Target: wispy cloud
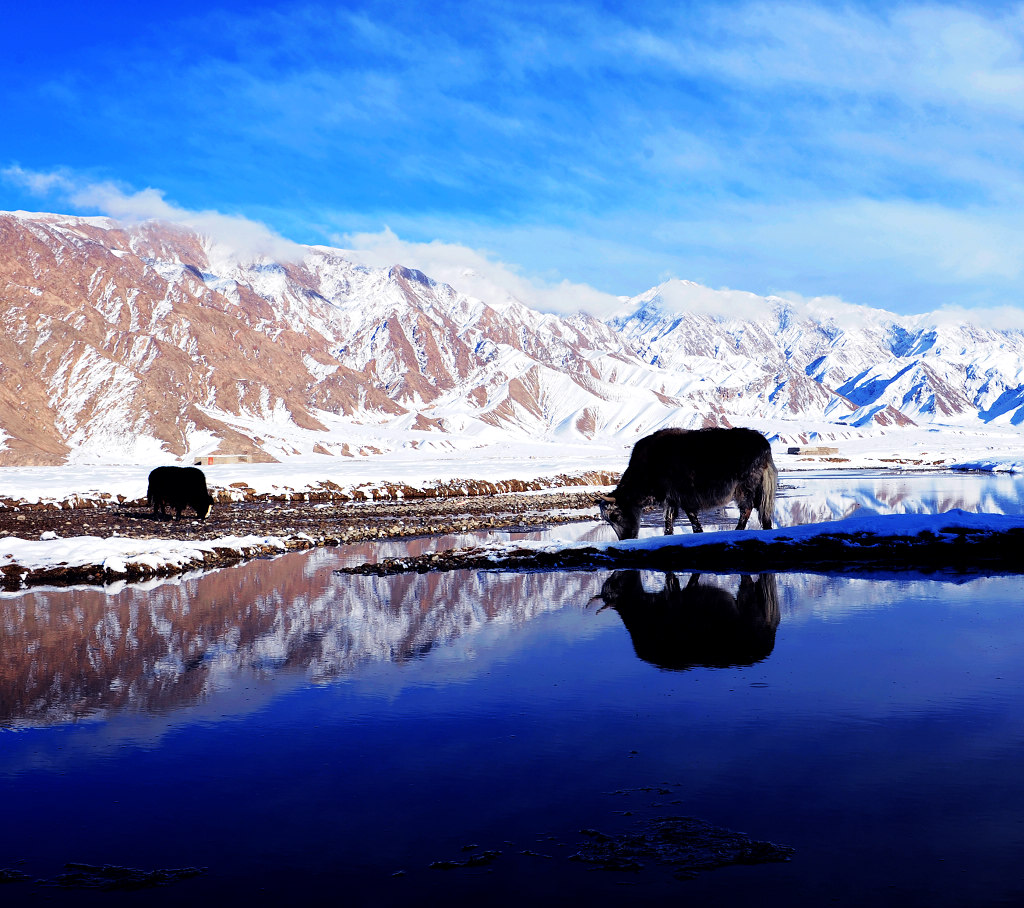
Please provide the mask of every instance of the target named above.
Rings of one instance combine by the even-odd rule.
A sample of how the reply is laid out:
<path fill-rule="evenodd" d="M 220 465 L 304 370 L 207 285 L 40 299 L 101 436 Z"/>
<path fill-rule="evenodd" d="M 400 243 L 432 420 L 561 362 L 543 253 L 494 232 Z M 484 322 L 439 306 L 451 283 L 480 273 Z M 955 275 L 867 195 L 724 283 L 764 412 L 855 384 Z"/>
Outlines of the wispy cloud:
<path fill-rule="evenodd" d="M 610 42 L 635 61 L 654 61 L 685 74 L 699 74 L 763 92 L 791 87 L 818 96 L 826 93 L 897 98 L 904 106 L 927 103 L 946 108 L 961 105 L 973 110 L 983 106 L 1024 116 L 1024 68 L 1021 57 L 1024 21 L 1019 4 L 970 6 L 938 3 L 834 6 L 814 3 L 751 3 L 735 5 L 709 4 L 697 10 L 684 10 L 657 28 L 638 23 L 615 33 Z"/>
<path fill-rule="evenodd" d="M 744 226 L 737 215 L 720 222 L 689 225 L 695 245 L 702 235 L 714 248 L 716 228 L 731 230 L 733 248 L 741 251 L 734 263 L 736 273 L 743 274 L 743 257 L 752 258 L 754 271 L 764 266 L 757 258 L 763 247 L 810 243 L 809 235 L 819 233 L 819 252 L 828 268 L 840 269 L 841 263 L 827 261 L 837 244 L 849 255 L 852 236 L 871 234 L 872 240 L 851 250 L 864 268 L 882 272 L 921 255 L 931 262 L 930 248 L 940 246 L 947 251 L 945 267 L 950 276 L 967 282 L 982 274 L 1018 279 L 1024 254 L 1024 239 L 1009 225 L 996 235 L 987 221 L 972 222 L 969 215 L 950 217 L 946 212 L 910 206 L 890 211 L 874 203 L 808 214 L 765 213 Z M 568 314 L 583 311 L 603 318 L 623 309 L 627 297 L 607 293 L 586 282 L 532 274 L 487 249 L 450 242 L 406 240 L 389 228 L 330 237 L 352 260 L 380 269 L 399 264 L 414 268 L 471 296 L 497 305 L 514 299 L 542 312 Z M 75 207 L 128 223 L 159 220 L 186 226 L 208 238 L 214 255 L 242 261 L 264 258 L 299 261 L 308 248 L 285 239 L 258 221 L 213 211 L 191 211 L 168 202 L 163 191 L 151 188 L 135 191 L 107 182 L 95 182 L 67 171 L 35 172 L 13 165 L 0 172 L 1 176 L 41 197 L 65 199 Z M 761 316 L 768 304 L 763 294 L 721 286 L 709 286 L 663 273 L 658 280 L 661 303 L 668 312 L 688 312 L 741 318 Z M 970 308 L 951 302 L 916 307 L 922 320 L 939 325 L 968 321 L 983 327 L 1024 328 L 1024 309 L 983 299 Z M 809 297 L 781 285 L 773 292 L 805 311 L 843 323 L 862 319 L 863 307 L 834 296 Z M 543 231 L 543 242 L 557 252 L 576 241 L 574 234 Z M 537 238 L 529 229 L 518 236 L 494 232 L 494 239 L 516 248 Z M 821 236 L 820 224 L 832 224 L 831 232 Z M 771 237 L 764 231 L 763 222 L 772 222 Z M 852 234 L 843 233 L 846 222 L 852 225 Z M 611 247 L 616 254 L 623 254 L 622 247 Z"/>
<path fill-rule="evenodd" d="M 345 247 L 354 261 L 382 269 L 397 264 L 417 268 L 436 280 L 449 284 L 461 292 L 495 304 L 515 300 L 544 312 L 574 313 L 580 310 L 602 315 L 621 305 L 620 299 L 585 284 L 575 284 L 564 280 L 553 284 L 524 276 L 518 267 L 501 262 L 491 253 L 451 243 L 405 241 L 388 228 L 378 233 L 358 233 L 333 239 Z M 134 192 L 108 182 L 92 182 L 66 171 L 45 173 L 30 171 L 17 165 L 0 170 L 0 175 L 39 196 L 64 198 L 77 208 L 93 211 L 127 224 L 155 220 L 186 226 L 209 238 L 218 255 L 239 261 L 265 257 L 281 260 L 300 260 L 309 249 L 283 238 L 258 221 L 213 211 L 190 211 L 166 201 L 164 191 L 150 188 Z"/>
<path fill-rule="evenodd" d="M 110 182 L 91 182 L 65 171 L 44 173 L 30 171 L 15 165 L 0 171 L 5 179 L 22 186 L 40 197 L 55 197 L 64 199 L 77 209 L 91 211 L 128 223 L 159 220 L 190 227 L 210 240 L 221 256 L 242 261 L 266 257 L 286 261 L 300 259 L 304 253 L 303 247 L 277 234 L 264 224 L 242 216 L 229 215 L 214 211 L 190 211 L 167 202 L 162 191 L 151 188 L 135 191 L 127 190 Z"/>
<path fill-rule="evenodd" d="M 1024 113 L 1024 5 L 1017 3 L 618 3 L 407 2 L 400 12 L 382 0 L 345 3 L 269 3 L 256 18 L 213 7 L 190 22 L 155 19 L 127 46 L 96 45 L 72 64 L 50 60 L 43 89 L 24 84 L 7 98 L 11 155 L 54 194 L 57 164 L 163 190 L 108 192 L 104 210 L 176 208 L 186 212 L 239 211 L 303 242 L 336 235 L 382 235 L 386 224 L 408 242 L 490 251 L 485 258 L 546 287 L 592 285 L 609 294 L 638 293 L 669 276 L 766 293 L 788 290 L 810 297 L 829 294 L 901 311 L 924 311 L 940 304 L 999 305 L 1024 301 L 1024 163 L 1019 152 Z M 44 158 L 56 147 L 67 156 L 59 162 Z M 64 198 L 87 198 L 64 187 Z"/>
<path fill-rule="evenodd" d="M 590 285 L 563 280 L 553 284 L 525 276 L 518 267 L 501 261 L 492 253 L 460 245 L 433 241 L 425 243 L 402 240 L 389 228 L 381 232 L 356 234 L 337 238 L 338 243 L 345 247 L 352 259 L 373 267 L 387 267 L 398 263 L 418 269 L 434 279 L 448 284 L 463 293 L 493 304 L 516 300 L 540 311 L 568 314 L 582 310 L 598 316 L 610 314 L 623 304 L 620 298 L 597 290 Z"/>

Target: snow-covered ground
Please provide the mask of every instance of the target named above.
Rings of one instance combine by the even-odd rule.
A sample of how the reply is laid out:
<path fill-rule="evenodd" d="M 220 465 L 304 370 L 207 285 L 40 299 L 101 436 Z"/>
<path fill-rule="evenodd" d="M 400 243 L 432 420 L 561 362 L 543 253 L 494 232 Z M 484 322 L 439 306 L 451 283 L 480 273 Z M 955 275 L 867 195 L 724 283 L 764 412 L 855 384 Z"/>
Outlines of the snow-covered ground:
<path fill-rule="evenodd" d="M 401 484 L 418 488 L 461 480 L 529 480 L 579 474 L 594 470 L 621 471 L 628 462 L 630 445 L 568 444 L 561 442 L 506 442 L 451 452 L 404 448 L 376 456 L 346 457 L 314 454 L 292 457 L 277 463 L 214 464 L 202 467 L 209 486 L 227 489 L 234 483 L 243 483 L 258 494 L 311 490 L 328 481 L 358 496 L 376 486 Z M 997 472 L 1024 472 L 1024 433 L 994 430 L 979 431 L 950 427 L 939 429 L 901 430 L 887 434 L 861 435 L 825 443 L 839 449 L 835 458 L 788 454 L 786 445 L 773 444 L 773 453 L 780 472 L 831 469 L 955 468 Z M 134 500 L 145 498 L 148 473 L 155 464 L 76 464 L 53 467 L 0 467 L 0 500 L 36 502 L 62 501 L 75 496 L 94 498 L 102 494 Z"/>
<path fill-rule="evenodd" d="M 225 549 L 253 557 L 264 554 L 268 551 L 287 552 L 286 540 L 276 537 L 228 536 L 206 541 L 151 539 L 134 539 L 123 537 L 82 536 L 63 538 L 45 532 L 39 540 L 28 540 L 11 536 L 0 538 L 0 566 L 15 565 L 28 571 L 36 571 L 67 567 L 95 566 L 102 569 L 102 579 L 114 580 L 128 576 L 130 565 L 137 565 L 155 575 L 177 574 L 203 569 L 204 555 Z"/>
<path fill-rule="evenodd" d="M 579 474 L 592 470 L 621 471 L 628 461 L 629 446 L 507 443 L 449 454 L 405 449 L 380 456 L 353 458 L 312 455 L 272 464 L 228 464 L 203 467 L 211 487 L 227 488 L 241 482 L 260 495 L 316 489 L 326 480 L 354 493 L 391 483 L 419 488 L 461 480 L 529 480 Z M 884 436 L 852 438 L 840 445 L 839 459 L 808 458 L 789 454 L 779 445 L 773 450 L 781 472 L 824 469 L 929 468 L 1024 472 L 1024 438 L 1021 434 L 924 429 Z M 86 536 L 62 539 L 45 532 L 42 539 L 0 538 L 0 566 L 16 564 L 30 570 L 66 565 L 101 565 L 113 576 L 124 573 L 127 564 L 147 565 L 155 571 L 185 570 L 203 566 L 203 553 L 225 548 L 243 552 L 285 548 L 285 541 L 274 537 L 229 537 L 205 542 Z M 144 499 L 150 465 L 80 464 L 60 467 L 0 467 L 0 501 L 19 502 L 64 501 L 75 496 Z M 920 532 L 913 515 L 906 515 L 908 533 Z M 991 515 L 995 526 L 1006 517 Z"/>
<path fill-rule="evenodd" d="M 741 542 L 752 539 L 753 532 L 759 542 L 775 547 L 795 545 L 826 535 L 857 536 L 859 548 L 864 548 L 873 539 L 906 539 L 928 534 L 934 537 L 947 536 L 950 527 L 976 533 L 1017 531 L 1024 530 L 1024 517 L 954 510 L 943 514 L 904 513 L 900 514 L 858 514 L 841 520 L 764 530 L 733 530 L 699 534 L 654 535 L 628 540 L 597 542 L 570 542 L 566 540 L 520 541 L 513 543 L 492 543 L 473 550 L 490 555 L 496 563 L 511 552 L 526 551 L 551 554 L 565 551 L 570 548 L 590 549 L 600 552 L 652 552 L 666 548 L 696 548 Z"/>
<path fill-rule="evenodd" d="M 247 463 L 202 465 L 209 486 L 228 490 L 232 483 L 243 483 L 258 494 L 313 490 L 327 480 L 357 497 L 383 485 L 405 485 L 418 488 L 460 480 L 522 480 L 577 474 L 596 469 L 621 470 L 628 460 L 628 449 L 582 445 L 509 443 L 453 453 L 404 449 L 376 456 L 344 457 L 317 454 L 290 458 L 278 463 Z M 30 502 L 61 501 L 75 495 L 94 498 L 104 493 L 133 500 L 146 498 L 147 478 L 153 465 L 77 464 L 57 467 L 0 467 L 0 499 L 22 500 Z"/>

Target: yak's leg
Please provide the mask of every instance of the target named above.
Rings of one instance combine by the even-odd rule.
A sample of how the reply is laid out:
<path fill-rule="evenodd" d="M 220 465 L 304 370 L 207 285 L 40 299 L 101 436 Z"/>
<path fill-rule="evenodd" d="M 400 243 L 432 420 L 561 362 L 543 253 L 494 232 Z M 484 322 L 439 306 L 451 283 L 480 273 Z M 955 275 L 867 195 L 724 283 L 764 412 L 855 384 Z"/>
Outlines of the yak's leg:
<path fill-rule="evenodd" d="M 741 530 L 745 529 L 749 520 L 753 508 L 754 498 L 746 489 L 737 488 L 735 495 L 735 502 L 739 509 L 739 520 L 736 529 Z"/>
<path fill-rule="evenodd" d="M 772 520 L 770 511 L 768 514 L 762 513 L 759 508 L 758 512 L 762 529 L 767 530 L 772 529 Z"/>
<path fill-rule="evenodd" d="M 694 533 L 698 533 L 703 532 L 703 528 L 699 520 L 697 512 L 694 510 L 686 510 L 686 515 L 690 522 Z"/>
<path fill-rule="evenodd" d="M 664 535 L 672 535 L 674 531 L 674 523 L 678 513 L 678 509 L 677 505 L 670 503 L 666 503 L 664 513 Z"/>

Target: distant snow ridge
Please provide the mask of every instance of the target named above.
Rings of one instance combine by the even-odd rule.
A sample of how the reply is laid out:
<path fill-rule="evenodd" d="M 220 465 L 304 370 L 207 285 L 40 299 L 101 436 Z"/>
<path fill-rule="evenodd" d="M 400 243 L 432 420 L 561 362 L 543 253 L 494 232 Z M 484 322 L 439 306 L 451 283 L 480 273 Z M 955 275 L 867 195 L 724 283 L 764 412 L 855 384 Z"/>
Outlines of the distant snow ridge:
<path fill-rule="evenodd" d="M 513 298 L 481 301 L 402 264 L 379 270 L 351 262 L 340 249 L 308 246 L 301 261 L 237 261 L 208 239 L 179 226 L 155 222 L 126 226 L 102 218 L 0 213 L 0 284 L 3 302 L 0 344 L 0 464 L 42 464 L 75 461 L 151 462 L 214 452 L 248 454 L 259 460 L 321 455 L 356 456 L 418 446 L 452 451 L 505 440 L 595 441 L 620 446 L 662 426 L 755 425 L 784 444 L 893 431 L 905 426 L 1015 427 L 1024 422 L 1024 334 L 848 307 L 841 310 L 672 280 L 625 302 L 622 311 L 605 323 L 582 313 L 567 317 L 537 312 Z"/>

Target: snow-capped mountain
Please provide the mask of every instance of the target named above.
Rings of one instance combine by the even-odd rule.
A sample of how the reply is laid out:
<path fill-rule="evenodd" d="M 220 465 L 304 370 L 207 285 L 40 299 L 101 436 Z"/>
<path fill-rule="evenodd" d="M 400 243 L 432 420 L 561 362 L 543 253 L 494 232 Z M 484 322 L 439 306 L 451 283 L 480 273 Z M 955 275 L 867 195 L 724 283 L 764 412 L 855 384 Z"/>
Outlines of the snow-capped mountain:
<path fill-rule="evenodd" d="M 293 261 L 237 261 L 208 239 L 180 226 L 153 222 L 128 227 L 106 219 L 0 212 L 0 464 L 35 464 L 90 461 L 153 462 L 194 454 L 245 453 L 264 460 L 314 453 L 348 456 L 413 445 L 452 449 L 512 438 L 631 440 L 664 425 L 750 424 L 788 440 L 836 437 L 910 424 L 1017 425 L 1024 420 L 1024 333 L 918 320 L 851 306 L 839 314 L 773 297 L 712 291 L 683 281 L 669 282 L 632 299 L 607 323 L 584 314 L 566 317 L 538 312 L 515 300 L 482 301 L 398 263 L 389 269 L 366 268 L 332 247 L 303 247 Z"/>

